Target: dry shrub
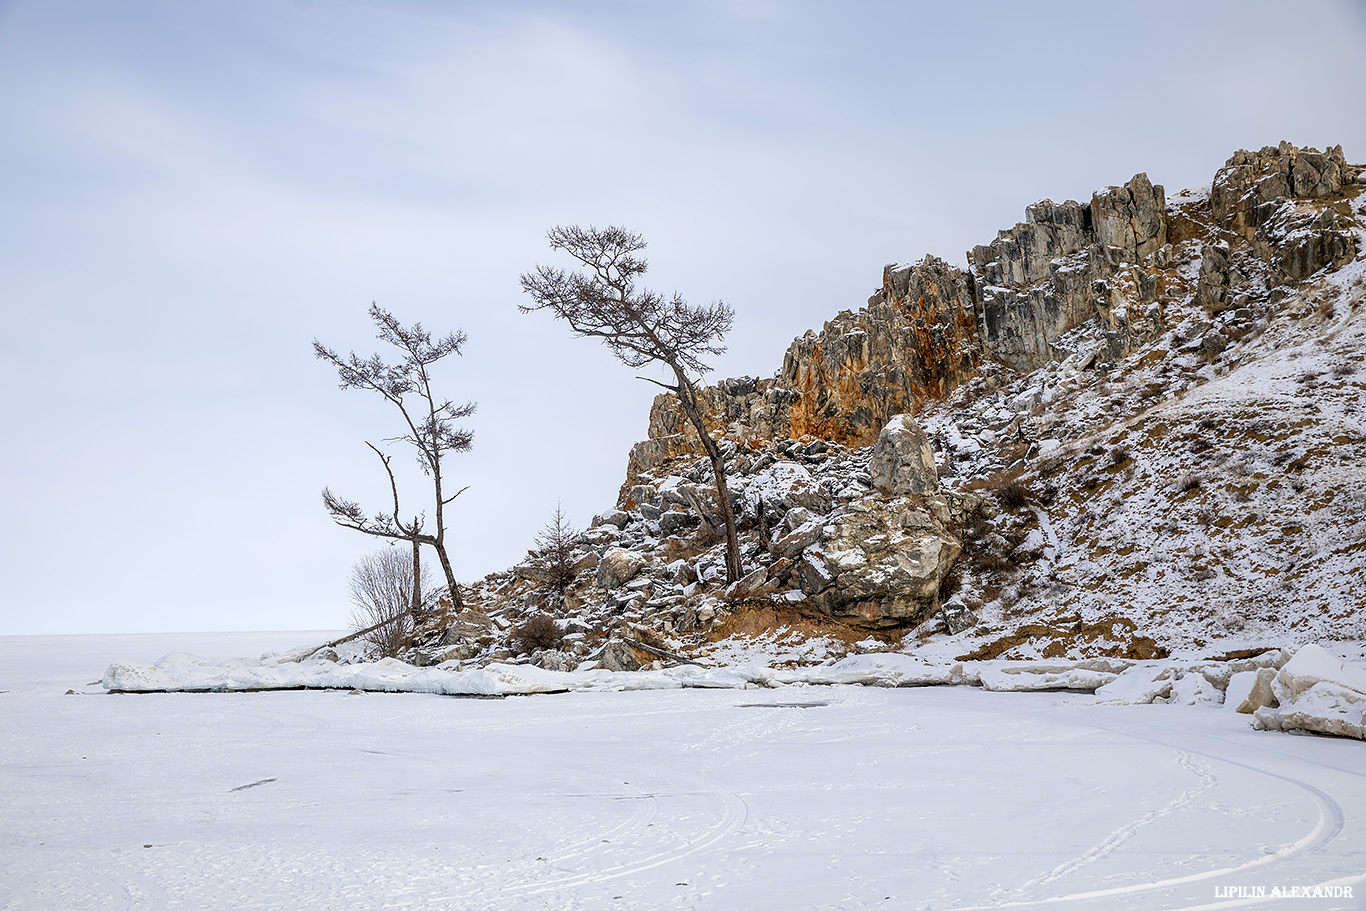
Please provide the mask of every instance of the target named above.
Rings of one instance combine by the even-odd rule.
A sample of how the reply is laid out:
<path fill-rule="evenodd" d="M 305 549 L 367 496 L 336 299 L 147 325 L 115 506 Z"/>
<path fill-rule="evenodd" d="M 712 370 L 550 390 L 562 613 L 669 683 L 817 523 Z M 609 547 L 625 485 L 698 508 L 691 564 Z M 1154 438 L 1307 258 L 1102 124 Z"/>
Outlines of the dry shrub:
<path fill-rule="evenodd" d="M 1193 472 L 1188 472 L 1180 477 L 1176 483 L 1176 489 L 1178 493 L 1185 493 L 1203 486 L 1204 481 L 1203 477 L 1197 473 Z"/>
<path fill-rule="evenodd" d="M 375 627 L 361 637 L 371 648 L 373 653 L 381 657 L 396 657 L 410 642 L 415 630 L 414 618 L 410 612 L 412 605 L 413 570 L 411 553 L 396 547 L 386 547 L 363 557 L 353 566 L 349 580 L 350 595 L 354 608 L 349 622 L 356 631 Z M 422 565 L 418 577 L 420 607 L 434 608 L 436 595 L 428 569 Z"/>
<path fill-rule="evenodd" d="M 544 613 L 535 613 L 514 628 L 509 638 L 510 645 L 520 654 L 529 654 L 538 650 L 558 648 L 563 641 L 564 633 L 550 616 Z"/>
<path fill-rule="evenodd" d="M 996 549 L 984 549 L 973 554 L 972 561 L 976 568 L 988 572 L 1007 572 L 1017 568 L 1013 561 Z"/>
<path fill-rule="evenodd" d="M 1009 511 L 1015 511 L 1029 504 L 1033 498 L 1033 494 L 1027 485 L 1018 480 L 1010 480 L 1003 483 L 993 491 L 997 499 L 1003 508 Z"/>
<path fill-rule="evenodd" d="M 976 489 L 993 496 L 1003 510 L 1013 512 L 1034 501 L 1035 497 L 1029 486 L 1019 479 L 1018 474 L 1013 471 L 1007 471 L 965 486 L 971 489 Z"/>

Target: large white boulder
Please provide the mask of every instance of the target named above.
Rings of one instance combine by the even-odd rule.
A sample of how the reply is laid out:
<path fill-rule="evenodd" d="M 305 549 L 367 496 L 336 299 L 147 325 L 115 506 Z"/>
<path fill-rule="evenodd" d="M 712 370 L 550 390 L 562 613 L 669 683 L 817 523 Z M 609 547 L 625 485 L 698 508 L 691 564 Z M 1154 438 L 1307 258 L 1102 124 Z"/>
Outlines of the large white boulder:
<path fill-rule="evenodd" d="M 881 431 L 870 458 L 869 471 L 873 484 L 883 495 L 900 496 L 928 496 L 939 491 L 939 481 L 932 448 L 926 436 L 912 415 L 900 414 L 893 417 Z"/>
<path fill-rule="evenodd" d="M 1236 673 L 1230 678 L 1225 694 L 1225 704 L 1237 712 L 1245 714 L 1253 714 L 1258 709 L 1265 707 L 1276 707 L 1277 701 L 1272 689 L 1272 684 L 1277 675 L 1277 669 L 1272 666 Z"/>
<path fill-rule="evenodd" d="M 1148 704 L 1159 698 L 1168 698 L 1177 673 L 1174 668 L 1151 663 L 1144 663 L 1130 667 L 1113 680 L 1098 688 L 1095 692 L 1098 702 L 1110 704 Z"/>
<path fill-rule="evenodd" d="M 1366 740 L 1366 668 L 1346 664 L 1315 644 L 1303 646 L 1280 670 L 1272 684 L 1272 689 L 1280 704 L 1279 723 L 1282 729 L 1293 728 Z M 1257 712 L 1258 718 L 1262 719 L 1263 712 Z"/>

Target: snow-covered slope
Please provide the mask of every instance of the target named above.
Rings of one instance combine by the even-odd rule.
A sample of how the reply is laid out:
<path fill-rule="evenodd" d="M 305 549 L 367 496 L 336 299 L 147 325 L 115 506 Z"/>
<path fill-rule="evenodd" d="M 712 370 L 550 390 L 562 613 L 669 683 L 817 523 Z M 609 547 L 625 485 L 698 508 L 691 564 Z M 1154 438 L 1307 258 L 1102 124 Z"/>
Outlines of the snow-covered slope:
<path fill-rule="evenodd" d="M 922 416 L 927 430 L 949 450 L 983 424 L 975 413 L 1020 398 L 1041 403 L 1019 418 L 1020 434 L 1039 441 L 1036 456 L 1005 469 L 992 451 L 968 452 L 952 483 L 990 488 L 1005 472 L 1025 489 L 1026 504 L 994 517 L 966 558 L 963 598 L 988 621 L 972 633 L 975 648 L 1010 655 L 1095 653 L 1144 636 L 1169 649 L 1234 648 L 1325 639 L 1366 642 L 1366 316 L 1366 259 L 1317 277 L 1241 317 L 1230 311 L 1212 319 L 1188 300 L 1172 301 L 1166 334 L 1105 371 L 1076 371 L 1068 361 L 1032 372 L 985 396 L 960 395 Z M 1215 332 L 1237 339 L 1211 357 L 1201 342 Z M 1084 351 L 1087 326 L 1068 340 Z M 1101 627 L 1117 624 L 1125 629 L 1108 638 Z"/>

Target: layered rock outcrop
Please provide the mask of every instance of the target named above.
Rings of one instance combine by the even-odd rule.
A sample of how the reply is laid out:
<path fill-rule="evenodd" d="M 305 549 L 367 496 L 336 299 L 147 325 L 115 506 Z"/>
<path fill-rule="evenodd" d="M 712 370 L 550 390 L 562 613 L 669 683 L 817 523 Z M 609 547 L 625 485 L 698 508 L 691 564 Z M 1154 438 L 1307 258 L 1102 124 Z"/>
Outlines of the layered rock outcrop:
<path fill-rule="evenodd" d="M 1160 311 L 1156 306 L 1155 268 L 1144 264 L 1168 243 L 1164 188 L 1151 184 L 1146 174 L 1138 174 L 1122 187 L 1109 187 L 1094 194 L 1088 206 L 1070 200 L 1059 205 L 1047 199 L 1026 209 L 1026 221 L 1000 233 L 992 244 L 975 247 L 968 255 L 978 292 L 977 305 L 982 318 L 983 354 L 1019 369 L 1030 369 L 1067 355 L 1054 345 L 1066 331 L 1097 316 L 1109 324 L 1111 356 L 1121 356 L 1131 348 L 1136 338 L 1149 338 L 1160 328 Z"/>
<path fill-rule="evenodd" d="M 1109 359 L 1124 355 L 1138 339 L 1149 338 L 1161 327 L 1152 259 L 1168 248 L 1164 191 L 1139 173 L 1125 185 L 1097 191 L 1089 204 L 1043 201 L 1026 209 L 1026 221 L 998 234 L 994 242 L 971 250 L 967 271 L 930 256 L 911 266 L 885 266 L 881 287 L 862 310 L 840 312 L 821 329 L 794 339 L 775 378 L 728 380 L 698 391 L 709 431 L 752 444 L 781 439 L 812 437 L 854 446 L 870 445 L 893 414 L 917 412 L 920 401 L 943 398 L 972 376 L 983 360 L 995 360 L 1021 370 L 1068 355 L 1054 346 L 1061 334 L 1098 316 L 1106 326 Z M 695 434 L 673 395 L 657 396 L 651 411 L 648 439 L 631 450 L 627 488 L 641 472 L 672 457 L 701 451 Z"/>
<path fill-rule="evenodd" d="M 1282 142 L 1279 146 L 1235 153 L 1216 174 L 1209 196 L 1212 220 L 1222 234 L 1204 247 L 1196 299 L 1208 310 L 1217 313 L 1234 302 L 1240 294 L 1257 294 L 1282 281 L 1300 282 L 1319 271 L 1339 269 L 1356 257 L 1356 244 L 1350 214 L 1345 208 L 1344 194 L 1351 190 L 1357 170 L 1346 163 L 1340 145 L 1323 152 Z"/>
<path fill-rule="evenodd" d="M 780 439 L 812 437 L 852 446 L 870 445 L 893 414 L 918 412 L 921 402 L 946 397 L 988 360 L 1025 372 L 1070 356 L 1058 341 L 1074 327 L 1097 320 L 1103 343 L 1098 362 L 1114 362 L 1164 329 L 1159 287 L 1173 261 L 1170 224 L 1164 188 L 1140 173 L 1123 185 L 1098 190 L 1088 203 L 1042 201 L 1027 208 L 1025 220 L 969 252 L 966 271 L 931 256 L 911 266 L 886 266 L 880 288 L 863 309 L 841 312 L 821 328 L 792 341 L 776 377 L 731 379 L 699 391 L 710 432 L 753 446 Z M 1357 254 L 1351 219 L 1341 200 L 1359 174 L 1336 146 L 1325 152 L 1284 143 L 1255 152 L 1238 151 L 1216 175 L 1208 203 L 1216 235 L 1203 248 L 1196 299 L 1214 312 L 1233 302 L 1262 271 L 1274 269 L 1276 280 L 1300 281 L 1322 269 L 1338 269 Z M 702 451 L 673 395 L 657 396 L 650 414 L 649 438 L 631 450 L 627 487 L 643 470 L 675 456 Z"/>
<path fill-rule="evenodd" d="M 1220 226 L 1250 241 L 1256 237 L 1259 228 L 1271 221 L 1287 199 L 1321 199 L 1340 195 L 1351 177 L 1340 145 L 1321 152 L 1312 148 L 1298 148 L 1286 141 L 1275 147 L 1266 147 L 1256 152 L 1238 150 L 1216 174 L 1211 189 L 1210 198 L 1212 214 Z"/>
<path fill-rule="evenodd" d="M 891 416 L 915 410 L 918 400 L 945 397 L 976 369 L 982 353 L 975 326 L 973 284 L 970 275 L 934 257 L 928 257 L 912 267 L 885 267 L 882 288 L 861 311 L 841 311 L 818 332 L 810 331 L 790 344 L 779 373 L 772 379 L 733 378 L 698 391 L 709 431 L 734 437 L 744 443 L 811 437 L 854 446 L 870 445 Z M 673 394 L 657 396 L 649 417 L 649 439 L 633 448 L 627 478 L 633 479 L 650 466 L 677 455 L 701 451 L 695 433 Z"/>

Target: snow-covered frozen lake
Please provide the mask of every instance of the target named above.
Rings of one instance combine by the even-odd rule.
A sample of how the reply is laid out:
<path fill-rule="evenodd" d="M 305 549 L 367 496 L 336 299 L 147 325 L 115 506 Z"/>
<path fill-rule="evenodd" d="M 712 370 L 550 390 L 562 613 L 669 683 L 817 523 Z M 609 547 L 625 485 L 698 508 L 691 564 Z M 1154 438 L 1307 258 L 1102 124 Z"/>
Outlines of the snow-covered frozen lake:
<path fill-rule="evenodd" d="M 985 692 L 974 688 L 787 687 L 778 689 L 603 692 L 486 699 L 334 691 L 110 695 L 94 684 L 111 660 L 151 661 L 168 651 L 252 655 L 324 638 L 322 633 L 0 638 L 0 909 L 499 909 L 1226 908 L 1366 908 L 1366 746 L 1343 739 L 1253 732 L 1246 717 L 1216 706 L 1089 706 L 1070 695 Z M 1336 897 L 1273 900 L 1274 890 L 1326 886 Z"/>

